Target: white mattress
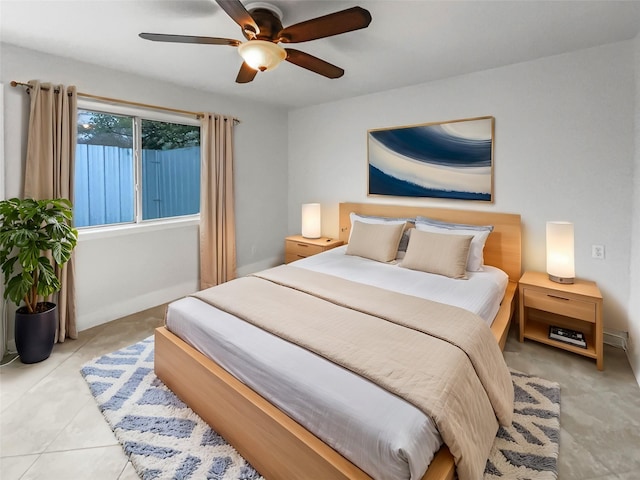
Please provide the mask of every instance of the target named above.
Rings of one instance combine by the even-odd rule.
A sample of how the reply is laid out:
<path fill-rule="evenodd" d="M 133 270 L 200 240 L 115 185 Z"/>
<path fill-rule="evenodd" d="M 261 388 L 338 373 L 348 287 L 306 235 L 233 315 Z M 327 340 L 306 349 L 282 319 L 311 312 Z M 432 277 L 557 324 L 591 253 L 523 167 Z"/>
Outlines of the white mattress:
<path fill-rule="evenodd" d="M 166 319 L 168 329 L 203 353 L 297 421 L 375 479 L 416 480 L 421 478 L 441 444 L 441 439 L 431 419 L 411 404 L 353 373 L 319 356 L 266 332 L 192 297 L 188 297 L 169 304 Z M 484 271 L 471 274 L 469 280 L 453 280 L 344 254 L 344 248 L 339 248 L 293 263 L 298 266 L 438 301 L 443 299 L 492 319 L 508 282 L 505 272 L 488 267 Z"/>

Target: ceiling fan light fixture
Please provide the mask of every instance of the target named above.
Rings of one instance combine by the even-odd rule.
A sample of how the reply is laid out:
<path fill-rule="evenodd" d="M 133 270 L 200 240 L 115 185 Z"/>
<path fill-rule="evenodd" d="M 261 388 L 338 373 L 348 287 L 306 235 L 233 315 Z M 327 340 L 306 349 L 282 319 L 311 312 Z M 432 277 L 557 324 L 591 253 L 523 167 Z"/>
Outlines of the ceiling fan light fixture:
<path fill-rule="evenodd" d="M 238 46 L 238 51 L 245 63 L 255 70 L 264 71 L 273 70 L 286 58 L 287 54 L 284 48 L 270 41 L 258 40 L 250 40 Z"/>

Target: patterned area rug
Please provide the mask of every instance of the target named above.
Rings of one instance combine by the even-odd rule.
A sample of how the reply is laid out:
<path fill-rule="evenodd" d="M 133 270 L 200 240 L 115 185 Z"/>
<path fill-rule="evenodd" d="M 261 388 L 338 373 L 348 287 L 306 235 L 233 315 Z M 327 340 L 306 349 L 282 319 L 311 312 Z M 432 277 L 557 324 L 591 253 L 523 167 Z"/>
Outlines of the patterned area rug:
<path fill-rule="evenodd" d="M 145 480 L 166 479 L 263 480 L 261 476 L 223 439 L 171 392 L 153 373 L 153 336 L 143 341 L 94 360 L 83 367 L 81 371 L 102 412 L 139 476 Z M 485 472 L 484 480 L 505 479 L 519 479 L 544 480 L 556 478 L 559 434 L 559 412 L 560 392 L 558 384 L 512 371 L 516 397 L 514 423 L 509 427 L 499 429 Z"/>
<path fill-rule="evenodd" d="M 560 389 L 558 384 L 525 374 L 511 369 L 511 374 L 514 385 L 515 401 L 513 422 L 508 428 L 500 427 L 493 445 L 485 470 L 484 480 L 510 479 L 525 480 L 552 480 L 557 478 L 557 460 L 559 447 Z"/>

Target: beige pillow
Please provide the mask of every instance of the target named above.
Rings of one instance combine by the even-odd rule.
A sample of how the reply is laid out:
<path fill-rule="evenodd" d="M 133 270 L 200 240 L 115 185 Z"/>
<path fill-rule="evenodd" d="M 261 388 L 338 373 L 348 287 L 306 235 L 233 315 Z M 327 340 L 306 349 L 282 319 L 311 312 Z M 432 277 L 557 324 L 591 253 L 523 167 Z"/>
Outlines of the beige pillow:
<path fill-rule="evenodd" d="M 405 268 L 438 274 L 457 279 L 466 279 L 465 269 L 469 252 L 470 245 L 473 235 L 458 235 L 437 233 L 415 230 L 411 234 L 405 256 L 400 265 Z"/>
<path fill-rule="evenodd" d="M 382 262 L 388 262 L 395 259 L 399 243 L 403 233 L 405 225 L 404 223 L 394 225 L 382 224 L 372 224 L 355 221 L 353 225 L 350 239 L 346 250 L 346 254 L 364 257 Z"/>

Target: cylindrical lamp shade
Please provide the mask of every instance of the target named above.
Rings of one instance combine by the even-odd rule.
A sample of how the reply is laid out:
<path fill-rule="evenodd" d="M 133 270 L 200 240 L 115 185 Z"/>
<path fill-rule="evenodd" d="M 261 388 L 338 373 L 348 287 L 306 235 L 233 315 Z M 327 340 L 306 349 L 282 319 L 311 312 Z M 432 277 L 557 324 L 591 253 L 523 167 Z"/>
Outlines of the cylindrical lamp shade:
<path fill-rule="evenodd" d="M 546 224 L 547 271 L 550 280 L 560 283 L 570 284 L 574 282 L 575 274 L 574 251 L 574 227 L 572 223 L 568 222 L 559 222 L 553 221 Z"/>
<path fill-rule="evenodd" d="M 321 205 L 318 203 L 302 204 L 302 236 L 306 238 L 321 238 Z"/>

